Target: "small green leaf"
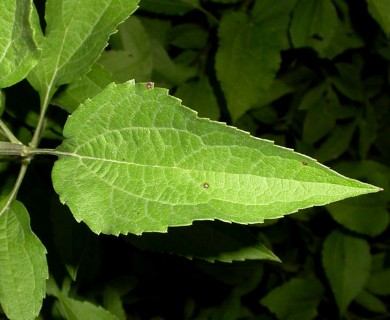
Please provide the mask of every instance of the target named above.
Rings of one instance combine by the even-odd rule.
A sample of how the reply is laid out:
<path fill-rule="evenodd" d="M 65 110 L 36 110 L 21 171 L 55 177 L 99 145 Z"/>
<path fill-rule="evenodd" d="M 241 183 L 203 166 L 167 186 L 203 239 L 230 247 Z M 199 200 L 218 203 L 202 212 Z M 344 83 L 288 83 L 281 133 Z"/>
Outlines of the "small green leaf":
<path fill-rule="evenodd" d="M 372 17 L 376 20 L 383 30 L 387 36 L 390 36 L 390 2 L 387 0 L 367 0 L 368 4 L 368 10 Z"/>
<path fill-rule="evenodd" d="M 322 255 L 322 262 L 339 310 L 340 315 L 344 314 L 352 300 L 360 293 L 367 281 L 370 273 L 371 261 L 370 248 L 365 240 L 345 235 L 337 231 L 333 231 L 325 240 Z"/>
<path fill-rule="evenodd" d="M 354 29 L 352 25 L 350 12 L 348 3 L 344 1 L 337 1 L 333 4 L 335 4 L 336 8 L 339 12 L 339 16 L 344 17 L 341 19 L 329 45 L 323 52 L 322 56 L 329 59 L 332 59 L 350 49 L 360 48 L 364 46 L 364 42 L 359 35 Z"/>
<path fill-rule="evenodd" d="M 38 61 L 39 53 L 34 37 L 34 32 L 30 23 L 33 7 L 32 0 L 4 0 L 0 2 L 0 27 L 1 31 L 0 36 L 0 88 L 8 87 L 20 81 L 27 76 L 29 72 L 35 65 Z"/>
<path fill-rule="evenodd" d="M 196 258 L 203 259 L 211 262 L 218 261 L 226 262 L 264 259 L 280 261 L 271 251 L 264 246 L 247 230 L 242 226 L 216 222 L 208 223 L 205 222 L 201 223 L 197 223 L 189 227 L 176 228 L 170 229 L 167 234 L 151 233 L 147 233 L 141 236 L 129 236 L 129 240 L 136 246 L 142 249 L 147 250 L 172 253 L 184 256 L 191 259 Z"/>
<path fill-rule="evenodd" d="M 42 101 L 47 99 L 55 92 L 59 85 L 69 83 L 76 80 L 81 76 L 87 73 L 102 51 L 107 44 L 108 38 L 116 29 L 117 25 L 126 19 L 137 7 L 138 0 L 113 0 L 108 2 L 104 1 L 87 0 L 81 2 L 77 0 L 47 0 L 45 17 L 47 25 L 45 31 L 45 37 L 41 44 L 42 48 L 42 54 L 38 63 L 29 75 L 28 80 L 39 93 Z"/>
<path fill-rule="evenodd" d="M 48 275 L 48 269 L 45 255 L 46 249 L 30 228 L 30 222 L 28 213 L 22 203 L 14 200 L 11 204 L 0 217 L 0 302 L 3 309 L 8 318 L 15 320 L 20 319 L 20 320 L 35 319 L 39 314 L 45 294 L 46 282 Z M 6 200 L 0 201 L 0 209 L 4 206 Z"/>
<path fill-rule="evenodd" d="M 285 44 L 282 36 L 283 28 L 266 28 L 264 24 L 251 20 L 244 12 L 235 12 L 224 15 L 220 23 L 218 34 L 220 43 L 216 57 L 216 72 L 227 101 L 227 106 L 234 122 L 253 106 L 260 98 L 262 93 L 272 84 L 281 60 L 280 53 Z M 281 26 L 285 22 L 287 29 L 287 15 L 285 21 L 282 21 Z"/>
<path fill-rule="evenodd" d="M 390 295 L 390 268 L 386 269 L 382 269 L 382 270 L 378 272 L 372 273 L 367 283 L 367 284 L 366 288 L 371 292 L 378 295 Z"/>
<path fill-rule="evenodd" d="M 86 301 L 80 301 L 69 297 L 62 293 L 58 291 L 55 294 L 59 301 L 67 320 L 97 320 L 95 319 L 104 320 L 118 320 L 118 318 L 103 308 L 95 305 L 90 302 Z"/>
<path fill-rule="evenodd" d="M 385 304 L 378 298 L 376 296 L 365 290 L 364 290 L 360 292 L 360 293 L 355 299 L 354 301 L 366 309 L 372 312 L 381 313 L 387 313 L 387 309 Z"/>
<path fill-rule="evenodd" d="M 140 56 L 135 56 L 134 54 L 124 50 L 111 50 L 109 51 L 104 51 L 98 61 L 106 70 L 110 72 L 111 76 L 115 82 L 120 83 L 125 82 L 129 80 L 135 79 L 137 81 L 147 81 L 151 79 L 152 67 L 152 61 L 150 55 Z"/>
<path fill-rule="evenodd" d="M 150 44 L 148 35 L 142 23 L 136 17 L 132 16 L 118 27 L 118 32 L 112 35 L 110 41 L 112 49 L 111 51 L 104 51 L 99 61 L 102 64 L 113 74 L 115 81 L 120 82 L 124 82 L 133 79 L 137 81 L 148 81 L 151 79 L 152 67 L 152 57 Z"/>
<path fill-rule="evenodd" d="M 312 276 L 305 279 L 301 278 L 295 278 L 280 286 L 272 290 L 266 297 L 261 300 L 261 304 L 265 306 L 276 315 L 279 320 L 294 320 L 292 319 L 307 320 L 315 319 L 318 314 L 317 307 L 321 301 L 324 289 L 320 281 Z"/>
<path fill-rule="evenodd" d="M 340 22 L 338 18 L 336 9 L 331 1 L 327 0 L 314 0 L 310 1 L 300 0 L 294 10 L 290 30 L 291 40 L 295 48 L 305 47 L 309 46 L 321 53 L 328 47 Z"/>
<path fill-rule="evenodd" d="M 342 202 L 334 203 L 327 205 L 326 207 L 334 220 L 351 230 L 359 233 L 373 237 L 379 235 L 385 231 L 389 225 L 390 220 L 387 208 L 387 201 L 384 203 L 380 201 L 377 197 L 369 198 L 371 197 L 362 197 L 360 198 L 348 199 Z"/>
<path fill-rule="evenodd" d="M 110 72 L 108 71 L 99 64 L 95 64 L 89 72 L 78 80 L 70 84 L 66 88 L 53 98 L 51 104 L 57 105 L 70 113 L 77 109 L 78 106 L 88 98 L 92 98 L 106 87 L 109 83 L 113 82 L 113 78 Z"/>
<path fill-rule="evenodd" d="M 209 118 L 214 120 L 218 120 L 220 116 L 220 110 L 215 96 L 212 88 L 207 78 L 208 77 L 202 77 L 196 81 L 187 82 L 178 87 L 177 91 L 175 92 L 175 96 L 181 99 L 186 106 L 197 111 L 200 117 L 204 117 Z"/>
<path fill-rule="evenodd" d="M 92 99 L 88 100 L 69 117 L 64 129 L 65 140 L 57 150 L 63 154 L 54 166 L 52 176 L 54 186 L 62 202 L 69 206 L 77 221 L 85 221 L 94 232 L 111 234 L 128 233 L 138 234 L 148 231 L 166 232 L 168 226 L 182 226 L 191 224 L 195 220 L 219 220 L 246 224 L 262 222 L 266 219 L 277 218 L 304 208 L 321 205 L 366 193 L 376 192 L 381 189 L 342 176 L 308 157 L 296 153 L 286 148 L 274 146 L 272 142 L 252 137 L 247 133 L 210 120 L 197 118 L 196 113 L 180 104 L 180 100 L 169 96 L 167 89 L 153 88 L 150 83 L 135 85 L 133 81 L 120 85 L 112 84 Z"/>
<path fill-rule="evenodd" d="M 330 161 L 331 160 L 336 159 L 347 150 L 350 146 L 351 141 L 356 127 L 356 123 L 352 123 L 343 126 L 341 125 L 335 127 L 335 128 L 328 137 L 315 152 L 313 156 L 317 159 L 322 162 Z"/>
<path fill-rule="evenodd" d="M 173 28 L 172 30 L 171 37 L 172 37 L 171 44 L 177 47 L 185 49 L 201 49 L 205 47 L 207 40 L 208 33 L 202 28 L 198 24 L 193 24 L 187 23 L 189 24 L 182 24 Z"/>
<path fill-rule="evenodd" d="M 174 15 L 183 15 L 192 10 L 200 7 L 199 0 L 141 0 L 141 9 L 155 13 L 161 14 Z"/>
<path fill-rule="evenodd" d="M 118 320 L 125 320 L 127 319 L 125 310 L 124 310 L 122 301 L 121 296 L 117 289 L 109 286 L 104 289 L 103 296 L 103 304 L 107 310 L 117 317 Z"/>

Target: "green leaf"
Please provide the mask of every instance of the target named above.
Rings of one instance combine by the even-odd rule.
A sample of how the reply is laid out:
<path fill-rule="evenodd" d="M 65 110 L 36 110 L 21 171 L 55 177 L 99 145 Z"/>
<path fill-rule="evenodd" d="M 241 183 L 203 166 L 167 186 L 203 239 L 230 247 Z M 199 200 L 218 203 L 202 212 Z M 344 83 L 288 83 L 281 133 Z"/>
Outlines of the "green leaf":
<path fill-rule="evenodd" d="M 360 292 L 360 293 L 355 299 L 354 301 L 366 309 L 373 312 L 380 313 L 387 313 L 387 309 L 385 304 L 378 298 L 374 295 L 364 290 Z"/>
<path fill-rule="evenodd" d="M 90 302 L 86 301 L 80 301 L 69 297 L 62 293 L 58 291 L 56 294 L 67 320 L 118 320 L 118 318 L 103 308 L 95 305 Z"/>
<path fill-rule="evenodd" d="M 151 233 L 147 233 L 141 236 L 129 235 L 128 238 L 134 245 L 142 249 L 147 250 L 172 253 L 184 256 L 190 259 L 195 258 L 203 259 L 211 262 L 218 261 L 226 262 L 264 259 L 280 261 L 272 252 L 260 243 L 245 227 L 237 225 L 232 225 L 220 222 L 214 222 L 204 223 L 197 223 L 189 227 L 176 228 L 170 229 L 167 234 Z"/>
<path fill-rule="evenodd" d="M 349 9 L 348 3 L 342 0 L 338 0 L 334 3 L 337 10 L 342 18 L 339 23 L 337 28 L 329 45 L 323 52 L 322 56 L 329 59 L 332 59 L 350 49 L 360 48 L 364 46 L 364 42 L 359 35 L 354 29 L 352 25 Z"/>
<path fill-rule="evenodd" d="M 357 59 L 352 63 L 339 63 L 335 64 L 336 67 L 340 75 L 339 77 L 330 77 L 331 80 L 335 87 L 344 95 L 350 99 L 356 101 L 361 102 L 365 102 L 363 82 L 362 84 L 361 75 L 363 64 L 362 59 Z"/>
<path fill-rule="evenodd" d="M 198 25 L 189 23 L 187 24 L 182 24 L 173 28 L 172 30 L 171 37 L 172 37 L 171 44 L 177 47 L 185 49 L 201 49 L 205 47 L 207 40 L 208 33 L 202 28 Z"/>
<path fill-rule="evenodd" d="M 383 203 L 376 198 L 364 197 L 351 199 L 340 202 L 327 205 L 326 207 L 334 220 L 351 230 L 359 233 L 373 237 L 377 236 L 384 232 L 389 225 L 390 220 L 388 211 L 387 210 L 387 202 Z"/>
<path fill-rule="evenodd" d="M 104 289 L 103 296 L 103 303 L 106 309 L 110 312 L 117 317 L 118 320 L 125 320 L 127 319 L 125 309 L 124 311 L 123 304 L 121 298 L 121 296 L 117 289 L 109 286 Z"/>
<path fill-rule="evenodd" d="M 150 11 L 154 13 L 172 15 L 183 15 L 196 8 L 200 8 L 199 0 L 141 0 L 141 9 L 143 10 Z"/>
<path fill-rule="evenodd" d="M 204 117 L 209 118 L 214 120 L 218 120 L 220 116 L 220 110 L 215 96 L 212 88 L 209 82 L 207 77 L 202 77 L 196 81 L 187 82 L 178 87 L 177 91 L 175 92 L 175 96 L 181 99 L 186 106 L 197 111 L 200 117 Z"/>
<path fill-rule="evenodd" d="M 0 302 L 3 309 L 8 318 L 25 320 L 28 319 L 35 319 L 39 314 L 45 294 L 46 282 L 48 275 L 48 269 L 45 255 L 46 249 L 30 228 L 30 222 L 28 213 L 23 204 L 17 201 L 13 201 L 3 213 L 0 217 Z M 0 209 L 4 206 L 6 200 L 0 201 Z"/>
<path fill-rule="evenodd" d="M 152 67 L 152 63 L 151 56 L 139 56 L 138 59 L 131 53 L 127 51 L 123 50 L 111 50 L 103 52 L 98 62 L 100 64 L 108 71 L 110 72 L 115 82 L 120 83 L 125 82 L 129 80 L 135 79 L 137 81 L 147 81 L 151 79 Z"/>
<path fill-rule="evenodd" d="M 93 98 L 97 94 L 103 90 L 107 85 L 113 81 L 111 73 L 104 68 L 100 64 L 95 64 L 89 72 L 78 80 L 74 82 L 69 85 L 62 91 L 52 99 L 51 104 L 57 105 L 70 113 L 77 109 L 78 106 L 88 98 Z"/>
<path fill-rule="evenodd" d="M 321 301 L 324 289 L 320 281 L 312 276 L 305 279 L 301 278 L 295 278 L 280 286 L 274 289 L 261 300 L 261 304 L 265 306 L 276 315 L 278 319 L 282 320 L 286 319 L 291 320 L 308 320 L 315 319 L 318 314 L 317 307 Z"/>
<path fill-rule="evenodd" d="M 84 220 L 94 232 L 111 234 L 128 233 L 139 234 L 148 231 L 165 232 L 169 226 L 182 226 L 191 224 L 195 220 L 219 220 L 246 224 L 262 222 L 266 219 L 277 218 L 303 208 L 325 204 L 357 195 L 379 191 L 380 189 L 342 176 L 319 164 L 314 160 L 285 148 L 274 146 L 272 142 L 252 137 L 247 133 L 210 120 L 197 118 L 195 112 L 181 105 L 179 100 L 168 95 L 167 89 L 153 88 L 150 83 L 134 85 L 134 81 L 119 85 L 112 84 L 92 99 L 88 100 L 69 117 L 64 129 L 65 140 L 58 150 L 62 155 L 54 166 L 52 174 L 53 184 L 62 202 L 69 206 L 77 221 Z"/>
<path fill-rule="evenodd" d="M 314 153 L 314 157 L 320 161 L 324 162 L 336 159 L 346 151 L 350 146 L 351 141 L 356 127 L 356 123 L 352 123 L 343 126 L 341 125 L 336 126 L 335 128 L 328 137 Z"/>
<path fill-rule="evenodd" d="M 111 35 L 110 43 L 113 50 L 109 51 L 104 51 L 99 61 L 102 64 L 113 74 L 115 80 L 119 82 L 124 82 L 131 79 L 135 79 L 137 81 L 148 81 L 151 79 L 152 67 L 152 57 L 150 44 L 148 35 L 142 23 L 136 17 L 132 16 L 118 27 L 118 33 Z"/>
<path fill-rule="evenodd" d="M 383 30 L 388 37 L 390 34 L 390 2 L 386 0 L 367 0 L 368 6 L 368 10 L 372 17 L 376 20 Z"/>
<path fill-rule="evenodd" d="M 38 61 L 39 55 L 39 51 L 34 38 L 34 32 L 30 23 L 33 7 L 32 0 L 4 0 L 0 2 L 0 27 L 1 31 L 0 36 L 0 88 L 8 87 L 20 81 L 27 76 L 29 72 L 35 65 Z"/>
<path fill-rule="evenodd" d="M 278 70 L 281 59 L 280 52 L 285 46 L 285 42 L 281 34 L 283 34 L 283 25 L 288 23 L 287 14 L 285 20 L 281 20 L 281 27 L 271 27 L 267 28 L 265 23 L 259 22 L 252 20 L 243 12 L 233 12 L 223 16 L 219 26 L 218 34 L 220 43 L 218 49 L 216 57 L 216 66 L 217 77 L 220 82 L 226 98 L 228 108 L 234 122 L 247 111 L 260 99 L 261 95 L 272 83 Z"/>
<path fill-rule="evenodd" d="M 306 47 L 311 47 L 318 51 L 321 54 L 329 45 L 335 33 L 340 22 L 338 18 L 336 9 L 331 1 L 327 0 L 314 0 L 310 1 L 300 0 L 294 10 L 290 30 L 291 40 L 295 48 Z"/>
<path fill-rule="evenodd" d="M 309 109 L 306 114 L 303 129 L 303 142 L 310 144 L 314 144 L 322 138 L 326 136 L 335 127 L 336 121 L 335 117 L 332 112 L 332 104 L 335 102 L 331 99 L 328 99 L 327 96 L 333 93 L 327 91 L 332 89 L 325 85 L 321 85 L 310 91 L 305 96 L 302 100 L 300 107 L 302 109 Z M 317 99 L 310 102 L 309 96 L 314 97 L 313 92 L 319 91 L 318 88 L 322 88 L 321 92 L 318 92 Z"/>
<path fill-rule="evenodd" d="M 366 288 L 371 292 L 378 295 L 390 295 L 390 268 L 386 269 L 382 269 L 382 270 L 378 272 L 372 273 L 367 284 Z"/>
<path fill-rule="evenodd" d="M 356 298 L 363 288 L 367 281 L 370 273 L 371 261 L 370 249 L 368 244 L 365 240 L 345 235 L 338 231 L 334 231 L 325 239 L 322 255 L 322 262 L 339 310 L 340 315 L 344 314 L 352 300 Z"/>
<path fill-rule="evenodd" d="M 40 60 L 28 77 L 29 82 L 39 93 L 42 101 L 47 101 L 57 89 L 59 85 L 69 83 L 76 80 L 81 76 L 87 73 L 106 45 L 109 35 L 115 31 L 118 24 L 126 19 L 137 7 L 138 0 L 121 0 L 103 1 L 87 0 L 81 2 L 77 0 L 47 0 L 45 18 L 47 23 L 44 40 L 41 44 L 42 48 L 42 54 Z"/>

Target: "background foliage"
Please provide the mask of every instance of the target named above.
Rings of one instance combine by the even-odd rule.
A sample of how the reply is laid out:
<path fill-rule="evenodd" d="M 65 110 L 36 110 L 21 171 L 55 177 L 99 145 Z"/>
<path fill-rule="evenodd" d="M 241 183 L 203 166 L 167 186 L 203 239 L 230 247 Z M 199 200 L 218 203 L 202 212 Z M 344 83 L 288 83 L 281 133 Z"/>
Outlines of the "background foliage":
<path fill-rule="evenodd" d="M 121 82 L 133 79 L 139 82 L 154 80 L 155 86 L 166 87 L 186 105 L 198 111 L 200 116 L 227 122 L 253 134 L 311 156 L 341 173 L 383 187 L 383 192 L 306 210 L 283 219 L 249 227 L 240 236 L 243 242 L 230 244 L 231 252 L 221 252 L 221 248 L 213 245 L 219 234 L 226 236 L 225 225 L 196 222 L 193 226 L 172 229 L 167 235 L 150 234 L 143 236 L 114 237 L 94 234 L 83 224 L 76 223 L 68 209 L 60 204 L 50 182 L 50 171 L 53 159 L 38 156 L 33 162 L 18 197 L 29 209 L 32 229 L 46 247 L 51 276 L 40 317 L 44 319 L 85 319 L 85 314 L 90 314 L 92 319 L 152 319 L 334 319 L 340 317 L 348 319 L 385 319 L 389 317 L 390 273 L 389 241 L 390 121 L 389 71 L 390 49 L 390 6 L 387 0 L 313 0 L 260 1 L 220 0 L 142 0 L 136 14 L 119 26 L 119 32 L 111 37 L 109 44 L 89 73 L 67 86 L 60 87 L 52 102 L 61 108 L 50 108 L 41 146 L 57 147 L 62 138 L 62 128 L 68 114 L 87 98 L 93 97 L 112 81 Z M 39 97 L 26 80 L 4 90 L 0 98 L 0 113 L 22 142 L 29 142 L 38 120 Z M 245 252 L 254 260 L 227 262 L 240 259 L 244 242 L 250 246 L 261 240 L 283 263 L 259 260 L 257 252 Z M 2 196 L 12 185 L 16 164 L 0 162 Z M 48 93 L 39 89 L 46 80 L 41 75 L 29 75 L 30 81 L 43 96 Z M 43 26 L 44 1 L 35 1 Z M 13 107 L 4 109 L 3 95 Z M 31 44 L 31 60 L 36 56 L 36 48 Z M 24 211 L 16 205 L 11 209 Z M 9 82 L 8 75 L 0 79 Z M 61 74 L 56 78 L 60 86 Z"/>

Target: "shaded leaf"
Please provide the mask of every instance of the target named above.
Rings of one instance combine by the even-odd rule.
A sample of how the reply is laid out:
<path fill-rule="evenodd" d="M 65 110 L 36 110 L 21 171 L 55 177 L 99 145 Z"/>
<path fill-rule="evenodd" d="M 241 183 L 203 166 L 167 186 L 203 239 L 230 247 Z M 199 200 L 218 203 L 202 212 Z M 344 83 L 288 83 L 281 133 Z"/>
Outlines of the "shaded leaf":
<path fill-rule="evenodd" d="M 51 104 L 57 105 L 70 113 L 77 109 L 78 106 L 88 98 L 92 98 L 106 87 L 110 83 L 113 81 L 111 73 L 109 72 L 99 64 L 95 64 L 89 72 L 78 80 L 74 82 L 69 85 L 62 91 L 55 95 L 51 102 Z"/>
<path fill-rule="evenodd" d="M 294 10 L 290 30 L 291 40 L 295 48 L 306 47 L 311 47 L 318 51 L 321 54 L 329 45 L 336 31 L 339 24 L 339 20 L 337 16 L 337 12 L 332 2 L 328 0 L 312 0 L 314 1 L 299 0 Z"/>
<path fill-rule="evenodd" d="M 34 319 L 38 316 L 41 308 L 43 299 L 45 295 L 46 281 L 48 277 L 48 269 L 46 259 L 46 249 L 30 228 L 30 221 L 28 213 L 22 203 L 17 201 L 13 201 L 2 214 L 0 218 L 0 302 L 3 309 L 8 318 L 21 320 Z M 4 208 L 5 200 L 0 202 L 0 208 Z"/>
<path fill-rule="evenodd" d="M 367 284 L 366 288 L 371 292 L 378 295 L 390 295 L 390 270 L 389 268 L 387 269 L 383 269 L 380 271 L 371 274 L 371 275 Z"/>
<path fill-rule="evenodd" d="M 197 111 L 199 116 L 209 118 L 214 120 L 218 120 L 220 116 L 220 110 L 212 88 L 207 78 L 206 77 L 202 77 L 196 81 L 187 82 L 178 87 L 177 91 L 175 92 L 175 96 L 181 99 L 186 106 Z"/>
<path fill-rule="evenodd" d="M 58 291 L 55 295 L 58 299 L 60 303 L 63 312 L 68 320 L 94 320 L 98 319 L 101 320 L 117 320 L 118 318 L 103 308 L 95 305 L 90 302 L 86 301 L 82 301 L 71 298 L 62 293 Z"/>
<path fill-rule="evenodd" d="M 102 51 L 107 44 L 109 35 L 115 31 L 118 24 L 127 18 L 137 7 L 138 0 L 113 0 L 109 2 L 105 1 L 86 0 L 81 2 L 77 0 L 49 0 L 46 4 L 45 18 L 47 23 L 44 41 L 40 44 L 42 48 L 42 54 L 38 63 L 28 76 L 28 80 L 39 93 L 42 101 L 48 100 L 57 89 L 59 85 L 69 83 L 76 80 L 82 75 L 87 73 Z"/>
<path fill-rule="evenodd" d="M 333 219 L 347 228 L 353 231 L 373 237 L 379 235 L 385 231 L 389 225 L 389 214 L 387 210 L 387 202 L 383 203 L 378 198 L 360 197 L 361 198 L 349 199 L 342 202 L 333 203 L 326 206 Z"/>
<path fill-rule="evenodd" d="M 274 289 L 270 292 L 261 300 L 261 304 L 265 306 L 276 315 L 279 320 L 289 319 L 290 320 L 308 320 L 315 319 L 318 314 L 317 307 L 321 301 L 324 289 L 320 281 L 316 278 L 312 276 L 305 279 L 301 278 L 294 278 L 282 285 Z"/>
<path fill-rule="evenodd" d="M 385 304 L 378 298 L 374 295 L 364 290 L 360 292 L 360 293 L 355 299 L 354 301 L 366 309 L 373 312 L 380 313 L 387 313 L 387 309 Z"/>
<path fill-rule="evenodd" d="M 125 320 L 127 319 L 125 309 L 124 311 L 123 305 L 120 294 L 117 289 L 109 286 L 104 289 L 103 296 L 103 304 L 108 311 L 114 315 L 115 315 L 118 320 Z"/>
<path fill-rule="evenodd" d="M 217 77 L 220 82 L 226 98 L 228 108 L 234 122 L 253 106 L 273 81 L 281 61 L 280 52 L 285 46 L 283 35 L 283 23 L 287 27 L 288 19 L 286 15 L 279 28 L 265 28 L 264 24 L 251 20 L 244 12 L 235 12 L 224 15 L 220 23 L 218 32 L 219 40 L 219 45 L 216 57 L 216 69 Z"/>
<path fill-rule="evenodd" d="M 174 15 L 183 15 L 192 10 L 200 7 L 199 0 L 142 0 L 141 5 L 141 9 L 155 13 L 161 14 Z"/>
<path fill-rule="evenodd" d="M 350 15 L 348 3 L 342 0 L 338 0 L 334 2 L 335 6 L 339 12 L 340 21 L 334 34 L 330 42 L 328 47 L 323 51 L 322 56 L 327 58 L 332 59 L 350 49 L 359 48 L 364 46 L 364 42 L 359 35 L 354 29 L 352 25 Z"/>
<path fill-rule="evenodd" d="M 151 79 L 152 67 L 152 55 L 148 35 L 142 23 L 136 17 L 132 16 L 118 27 L 118 32 L 111 37 L 110 42 L 112 50 L 110 51 L 104 51 L 99 61 L 102 64 L 113 74 L 115 81 L 120 82 L 124 82 L 131 79 L 135 79 L 137 81 L 148 81 Z"/>
<path fill-rule="evenodd" d="M 218 261 L 226 262 L 264 259 L 281 261 L 268 249 L 251 233 L 242 226 L 216 222 L 209 223 L 204 222 L 202 223 L 195 223 L 193 226 L 170 229 L 167 234 L 151 233 L 147 233 L 141 236 L 127 236 L 131 243 L 140 248 L 153 251 L 173 253 L 184 256 L 191 259 L 196 258 L 203 259 L 211 262 Z"/>
<path fill-rule="evenodd" d="M 355 122 L 344 126 L 340 125 L 336 126 L 335 128 L 327 138 L 314 153 L 314 157 L 320 161 L 325 162 L 331 160 L 336 159 L 347 150 L 350 146 L 350 145 L 356 126 Z"/>
<path fill-rule="evenodd" d="M 172 37 L 171 44 L 180 48 L 187 49 L 199 49 L 204 48 L 207 42 L 208 33 L 202 28 L 198 24 L 193 24 L 187 23 L 189 24 L 182 24 L 173 28 L 172 30 L 171 37 Z"/>
<path fill-rule="evenodd" d="M 195 220 L 219 220 L 240 223 L 260 223 L 265 219 L 276 218 L 313 205 L 321 205 L 353 196 L 378 191 L 376 187 L 343 177 L 312 159 L 282 147 L 273 146 L 273 142 L 252 137 L 247 133 L 210 120 L 197 118 L 195 112 L 181 105 L 179 100 L 169 96 L 167 90 L 158 88 L 153 89 L 149 83 L 135 85 L 133 81 L 118 85 L 112 84 L 92 99 L 88 100 L 69 117 L 64 129 L 65 140 L 58 150 L 62 154 L 54 166 L 52 174 L 53 184 L 62 202 L 69 206 L 77 221 L 84 220 L 94 232 L 114 234 L 141 233 L 148 231 L 165 232 L 169 226 L 182 226 L 191 224 Z"/>
<path fill-rule="evenodd" d="M 0 37 L 0 88 L 8 87 L 22 80 L 36 64 L 39 58 L 39 53 L 37 45 L 34 38 L 34 32 L 30 23 L 33 7 L 32 0 L 5 0 L 0 2 L 0 26 L 1 30 Z"/>
<path fill-rule="evenodd" d="M 383 30 L 388 37 L 390 34 L 390 2 L 386 0 L 367 0 L 368 6 L 368 10 L 372 17 L 376 20 Z"/>
<path fill-rule="evenodd" d="M 333 231 L 325 240 L 322 253 L 322 261 L 324 269 L 332 290 L 341 315 L 344 314 L 352 300 L 356 298 L 363 288 L 367 281 L 370 273 L 371 261 L 370 249 L 368 244 L 365 240 L 345 235 L 337 231 Z"/>

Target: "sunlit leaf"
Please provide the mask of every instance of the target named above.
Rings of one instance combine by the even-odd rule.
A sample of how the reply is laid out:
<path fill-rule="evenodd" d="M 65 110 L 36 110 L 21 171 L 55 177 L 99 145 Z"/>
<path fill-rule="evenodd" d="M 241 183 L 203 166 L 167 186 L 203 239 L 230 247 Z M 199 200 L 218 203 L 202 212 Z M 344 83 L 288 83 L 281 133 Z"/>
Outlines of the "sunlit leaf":
<path fill-rule="evenodd" d="M 114 234 L 141 233 L 148 231 L 165 232 L 169 226 L 182 226 L 191 224 L 195 220 L 211 220 L 215 219 L 246 224 L 262 222 L 266 219 L 277 218 L 304 208 L 328 203 L 357 195 L 378 191 L 378 188 L 342 176 L 319 164 L 314 160 L 285 148 L 274 146 L 272 142 L 252 137 L 247 133 L 207 119 L 197 118 L 193 111 L 181 105 L 179 100 L 169 96 L 167 90 L 153 87 L 151 83 L 135 85 L 133 81 L 120 85 L 113 84 L 78 108 L 69 118 L 64 129 L 65 140 L 58 150 L 62 154 L 54 166 L 52 176 L 54 186 L 62 202 L 67 204 L 78 221 L 84 220 L 94 232 Z"/>
<path fill-rule="evenodd" d="M 39 93 L 42 100 L 47 100 L 56 90 L 59 85 L 69 83 L 76 80 L 82 75 L 87 73 L 102 51 L 107 44 L 108 38 L 116 29 L 117 25 L 128 17 L 137 7 L 138 0 L 113 0 L 108 2 L 103 0 L 87 0 L 81 2 L 77 0 L 49 0 L 46 4 L 45 18 L 47 23 L 44 40 L 40 44 L 42 48 L 42 54 L 38 63 L 29 75 L 28 79 L 32 85 Z"/>
<path fill-rule="evenodd" d="M 0 88 L 11 86 L 26 77 L 29 72 L 38 61 L 39 53 L 34 37 L 34 33 L 30 21 L 33 7 L 32 0 L 4 0 L 0 2 Z"/>
<path fill-rule="evenodd" d="M 3 213 L 0 218 L 0 303 L 7 317 L 14 320 L 21 319 L 19 320 L 35 319 L 39 314 L 45 294 L 46 282 L 48 275 L 48 269 L 46 259 L 46 249 L 30 228 L 30 221 L 28 213 L 23 205 L 17 201 L 13 201 Z M 0 202 L 0 209 L 5 204 L 5 200 Z"/>

